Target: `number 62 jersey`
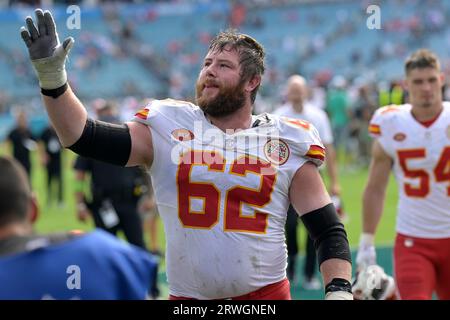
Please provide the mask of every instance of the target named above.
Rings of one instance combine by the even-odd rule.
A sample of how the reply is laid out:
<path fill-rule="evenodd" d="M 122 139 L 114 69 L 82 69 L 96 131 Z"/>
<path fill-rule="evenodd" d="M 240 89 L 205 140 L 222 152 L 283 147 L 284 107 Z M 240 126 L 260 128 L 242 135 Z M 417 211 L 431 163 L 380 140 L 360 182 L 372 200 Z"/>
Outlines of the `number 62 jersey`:
<path fill-rule="evenodd" d="M 387 154 L 392 158 L 394 163 L 393 170 L 398 184 L 399 194 L 397 221 L 397 232 L 402 234 L 416 237 L 433 239 L 450 237 L 450 103 L 444 101 L 443 110 L 437 118 L 430 123 L 424 124 L 417 121 L 411 113 L 411 105 L 389 106 L 378 109 L 372 119 L 369 128 L 370 134 L 377 139 Z"/>
<path fill-rule="evenodd" d="M 243 295 L 265 286 L 285 279 L 287 258 L 284 229 L 289 201 L 289 188 L 295 172 L 308 160 L 320 166 L 324 159 L 324 149 L 315 128 L 307 122 L 264 114 L 253 118 L 251 128 L 235 132 L 223 132 L 209 122 L 199 107 L 186 102 L 171 100 L 152 101 L 152 103 L 135 115 L 135 121 L 148 125 L 153 140 L 154 160 L 150 170 L 159 212 L 163 220 L 166 238 L 166 264 L 170 295 L 202 299 L 219 299 Z"/>

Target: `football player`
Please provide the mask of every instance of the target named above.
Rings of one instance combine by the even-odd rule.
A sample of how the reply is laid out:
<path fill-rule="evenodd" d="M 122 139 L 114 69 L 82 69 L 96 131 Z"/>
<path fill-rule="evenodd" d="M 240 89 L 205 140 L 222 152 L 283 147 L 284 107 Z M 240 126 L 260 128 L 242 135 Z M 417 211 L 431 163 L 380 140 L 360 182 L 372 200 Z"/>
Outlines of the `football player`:
<path fill-rule="evenodd" d="M 68 38 L 60 45 L 51 13 L 37 9 L 37 26 L 29 16 L 21 33 L 38 76 L 45 105 L 63 145 L 82 155 L 124 166 L 144 165 L 148 167 L 154 186 L 158 210 L 163 220 L 166 233 L 166 262 L 170 299 L 290 299 L 289 283 L 286 277 L 286 255 L 284 228 L 289 201 L 293 204 L 315 241 L 327 299 L 352 299 L 350 253 L 346 233 L 320 177 L 317 167 L 324 160 L 324 149 L 313 126 L 307 123 L 294 123 L 268 115 L 252 117 L 251 111 L 264 70 L 264 49 L 250 36 L 225 31 L 213 39 L 203 63 L 196 86 L 197 105 L 175 100 L 155 100 L 136 114 L 134 121 L 118 126 L 88 119 L 85 109 L 69 87 L 64 66 L 66 57 L 74 42 L 73 38 Z"/>
<path fill-rule="evenodd" d="M 405 62 L 406 87 L 409 93 L 410 104 L 383 107 L 377 110 L 370 123 L 369 131 L 374 138 L 369 176 L 363 198 L 363 227 L 357 259 L 358 268 L 363 268 L 376 263 L 376 254 L 374 246 L 374 236 L 381 217 L 389 174 L 392 168 L 399 187 L 399 200 L 397 213 L 396 236 L 394 248 L 394 265 L 396 282 L 400 299 L 431 299 L 434 291 L 440 299 L 450 299 L 450 136 L 450 103 L 442 101 L 442 90 L 444 79 L 438 59 L 435 54 L 428 50 L 422 49 L 413 53 Z"/>

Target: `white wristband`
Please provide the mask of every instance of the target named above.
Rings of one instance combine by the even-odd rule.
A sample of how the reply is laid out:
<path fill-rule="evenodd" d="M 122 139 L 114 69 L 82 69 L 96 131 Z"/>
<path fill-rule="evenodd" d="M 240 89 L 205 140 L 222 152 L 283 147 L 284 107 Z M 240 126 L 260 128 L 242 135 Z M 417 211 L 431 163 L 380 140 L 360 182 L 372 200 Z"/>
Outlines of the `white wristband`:
<path fill-rule="evenodd" d="M 32 60 L 32 63 L 39 80 L 40 87 L 44 89 L 50 90 L 58 88 L 64 85 L 67 81 L 67 76 L 65 68 L 65 61 L 69 50 L 73 43 L 73 41 L 68 47 L 66 52 L 63 47 L 60 43 L 55 49 L 52 56 L 44 58 Z"/>
<path fill-rule="evenodd" d="M 37 75 L 39 80 L 39 84 L 41 88 L 50 90 L 58 88 L 64 85 L 67 81 L 67 75 L 65 70 L 64 65 L 57 68 L 48 67 L 42 59 L 40 61 L 36 60 L 31 62 L 35 65 L 35 71 Z"/>
<path fill-rule="evenodd" d="M 368 233 L 362 233 L 360 239 L 360 246 L 368 247 L 369 246 L 373 246 L 374 244 L 374 234 Z"/>

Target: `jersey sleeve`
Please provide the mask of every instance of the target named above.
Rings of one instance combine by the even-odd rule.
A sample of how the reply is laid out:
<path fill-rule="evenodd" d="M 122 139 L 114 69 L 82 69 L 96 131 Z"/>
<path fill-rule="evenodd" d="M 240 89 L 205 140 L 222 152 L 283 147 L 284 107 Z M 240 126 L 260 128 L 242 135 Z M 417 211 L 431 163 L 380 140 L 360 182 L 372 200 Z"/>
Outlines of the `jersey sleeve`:
<path fill-rule="evenodd" d="M 166 141 L 170 138 L 174 130 L 191 126 L 198 120 L 198 107 L 188 102 L 170 99 L 164 100 L 154 100 L 135 114 L 133 121 L 141 123 L 147 126 L 150 130 L 152 135 L 152 139 L 154 142 L 163 140 Z M 159 150 L 154 149 L 156 153 Z M 161 152 L 165 152 L 165 150 L 160 150 Z"/>
<path fill-rule="evenodd" d="M 133 121 L 141 123 L 151 127 L 154 129 L 163 124 L 169 122 L 173 123 L 178 121 L 179 117 L 189 117 L 190 114 L 192 114 L 195 107 L 194 105 L 188 102 L 170 99 L 166 99 L 164 100 L 154 100 L 144 107 L 137 112 L 134 117 Z"/>
<path fill-rule="evenodd" d="M 146 125 L 150 125 L 152 120 L 153 119 L 158 117 L 158 116 L 161 112 L 162 105 L 156 101 L 152 101 L 138 111 L 134 116 L 133 121 L 141 123 Z"/>
<path fill-rule="evenodd" d="M 312 162 L 318 166 L 318 167 L 322 165 L 325 160 L 325 149 L 323 144 L 319 136 L 317 129 L 311 124 L 311 126 L 308 137 L 302 144 L 303 148 L 300 151 L 306 151 L 303 156 L 306 159 Z"/>
<path fill-rule="evenodd" d="M 370 136 L 373 138 L 377 138 L 381 137 L 382 131 L 381 132 L 382 116 L 382 112 L 381 112 L 383 108 L 376 110 L 369 123 L 368 131 Z"/>
<path fill-rule="evenodd" d="M 407 110 L 408 106 L 406 105 L 390 105 L 377 109 L 369 123 L 368 131 L 370 136 L 374 138 L 383 138 L 386 134 L 387 128 L 394 119 L 395 121 L 395 117 L 399 112 Z"/>

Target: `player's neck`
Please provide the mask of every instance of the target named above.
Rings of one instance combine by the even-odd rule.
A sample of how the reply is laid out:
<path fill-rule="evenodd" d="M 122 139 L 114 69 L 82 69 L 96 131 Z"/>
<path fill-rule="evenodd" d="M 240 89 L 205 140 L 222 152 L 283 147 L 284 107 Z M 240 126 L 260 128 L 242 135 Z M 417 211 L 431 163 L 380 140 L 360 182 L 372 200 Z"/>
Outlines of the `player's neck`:
<path fill-rule="evenodd" d="M 31 230 L 30 226 L 24 223 L 13 223 L 4 227 L 0 228 L 0 240 L 16 236 L 25 236 L 30 235 L 32 230 Z"/>
<path fill-rule="evenodd" d="M 411 112 L 413 116 L 416 120 L 420 122 L 424 122 L 432 120 L 438 117 L 440 113 L 441 113 L 443 109 L 443 105 L 441 101 L 440 103 L 434 105 L 427 108 L 426 107 L 416 106 L 413 105 Z"/>
<path fill-rule="evenodd" d="M 293 103 L 291 102 L 292 107 L 294 111 L 298 113 L 302 113 L 303 111 L 304 106 L 303 102 Z"/>
<path fill-rule="evenodd" d="M 251 111 L 252 107 L 251 105 L 246 105 L 233 113 L 227 116 L 223 117 L 214 117 L 207 115 L 208 120 L 215 126 L 224 132 L 228 130 L 232 130 L 237 131 L 244 130 L 250 128 L 252 120 L 252 115 Z"/>

